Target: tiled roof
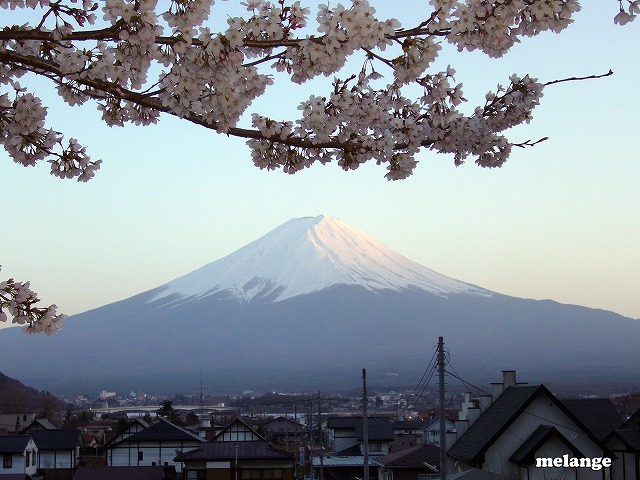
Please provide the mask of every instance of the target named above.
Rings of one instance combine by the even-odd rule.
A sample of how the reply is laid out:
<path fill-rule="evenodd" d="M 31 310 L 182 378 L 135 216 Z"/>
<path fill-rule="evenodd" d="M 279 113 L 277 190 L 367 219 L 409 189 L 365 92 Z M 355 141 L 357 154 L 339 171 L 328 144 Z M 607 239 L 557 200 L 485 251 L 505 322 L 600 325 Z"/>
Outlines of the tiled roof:
<path fill-rule="evenodd" d="M 30 434 L 34 441 L 39 451 L 50 450 L 74 450 L 82 444 L 81 432 L 77 430 L 34 430 L 30 432 Z"/>
<path fill-rule="evenodd" d="M 621 427 L 623 420 L 609 398 L 585 398 L 583 399 L 574 399 L 560 400 L 599 440 L 603 439 L 615 429 Z"/>
<path fill-rule="evenodd" d="M 177 455 L 174 461 L 211 460 L 250 459 L 278 459 L 295 460 L 292 454 L 275 449 L 267 441 L 245 441 L 233 442 L 229 441 L 217 442 L 207 442 L 195 450 Z"/>
<path fill-rule="evenodd" d="M 125 438 L 120 442 L 158 441 L 196 441 L 205 442 L 205 440 L 190 432 L 163 419 L 158 422 L 128 437 Z"/>
<path fill-rule="evenodd" d="M 367 427 L 369 441 L 390 441 L 394 439 L 392 424 L 389 417 L 379 416 L 368 417 Z M 354 430 L 357 441 L 363 441 L 364 437 L 363 430 L 363 417 L 330 417 L 327 421 L 327 428 L 337 430 L 335 429 Z"/>
<path fill-rule="evenodd" d="M 29 435 L 13 435 L 11 436 L 0 436 L 0 453 L 21 453 L 25 450 L 30 439 Z"/>
<path fill-rule="evenodd" d="M 53 430 L 57 428 L 46 419 L 38 418 L 40 419 L 35 419 L 26 427 L 20 432 L 23 433 L 34 430 L 38 429 Z"/>
<path fill-rule="evenodd" d="M 418 445 L 382 456 L 374 458 L 374 462 L 382 466 L 399 468 L 416 467 L 423 468 L 425 462 L 438 468 L 440 461 L 440 451 L 439 447 L 432 445 Z"/>
<path fill-rule="evenodd" d="M 454 444 L 447 452 L 448 456 L 454 458 L 476 463 L 490 443 L 501 434 L 504 430 L 521 412 L 532 399 L 541 391 L 547 389 L 541 385 L 536 386 L 513 386 L 506 389 Z"/>
<path fill-rule="evenodd" d="M 614 434 L 618 436 L 623 442 L 626 446 L 636 451 L 640 451 L 640 429 L 619 429 L 614 431 Z"/>
<path fill-rule="evenodd" d="M 540 425 L 522 444 L 510 458 L 511 461 L 519 465 L 532 465 L 535 461 L 535 453 L 552 437 L 557 438 L 572 451 L 574 457 L 584 457 L 584 455 L 563 435 L 553 426 L 547 425 Z"/>
<path fill-rule="evenodd" d="M 636 412 L 629 417 L 620 427 L 620 428 L 625 429 L 634 428 L 638 428 L 640 425 L 640 407 Z"/>

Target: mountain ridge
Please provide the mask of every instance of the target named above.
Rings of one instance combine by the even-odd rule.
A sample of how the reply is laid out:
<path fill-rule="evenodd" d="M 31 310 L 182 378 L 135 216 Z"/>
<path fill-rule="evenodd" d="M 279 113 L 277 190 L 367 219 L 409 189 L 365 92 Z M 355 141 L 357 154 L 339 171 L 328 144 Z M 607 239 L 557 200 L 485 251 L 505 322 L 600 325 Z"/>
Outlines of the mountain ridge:
<path fill-rule="evenodd" d="M 184 284 L 170 286 L 173 281 L 143 293 L 68 318 L 56 337 L 27 336 L 14 329 L 0 330 L 0 361 L 10 375 L 56 392 L 66 392 L 139 389 L 170 394 L 198 386 L 200 375 L 213 390 L 231 392 L 248 389 L 350 388 L 359 383 L 360 370 L 367 367 L 369 380 L 381 384 L 412 385 L 421 376 L 439 336 L 443 336 L 456 371 L 473 383 L 492 380 L 502 369 L 518 369 L 529 381 L 578 383 L 592 387 L 597 382 L 626 390 L 640 390 L 640 373 L 637 369 L 640 322 L 607 311 L 543 300 L 513 298 L 443 276 L 406 259 L 409 272 L 426 272 L 422 286 L 406 282 L 393 288 L 372 288 L 373 283 L 356 284 L 338 283 L 322 269 L 315 279 L 306 279 L 320 265 L 332 265 L 327 255 L 306 255 L 317 250 L 309 238 L 309 224 L 325 223 L 326 228 L 313 240 L 317 244 L 356 242 L 359 251 L 375 248 L 367 256 L 396 259 L 400 255 L 377 251 L 381 242 L 365 240 L 350 226 L 346 231 L 332 219 L 323 216 L 287 224 L 293 236 L 268 234 L 233 253 L 180 278 Z M 334 260 L 344 271 L 354 264 L 358 267 L 350 278 L 368 278 L 383 271 L 377 267 L 395 264 L 390 259 L 367 264 L 351 246 L 346 252 L 336 252 Z M 268 278 L 272 284 L 262 283 L 263 288 L 251 283 L 254 278 Z M 12 361 L 28 351 L 31 362 Z M 288 276 L 265 275 L 273 268 Z M 210 276 L 222 267 L 227 277 Z M 353 256 L 344 260 L 336 261 L 340 253 Z M 296 295 L 283 296 L 290 287 Z M 251 298 L 240 295 L 250 291 Z"/>

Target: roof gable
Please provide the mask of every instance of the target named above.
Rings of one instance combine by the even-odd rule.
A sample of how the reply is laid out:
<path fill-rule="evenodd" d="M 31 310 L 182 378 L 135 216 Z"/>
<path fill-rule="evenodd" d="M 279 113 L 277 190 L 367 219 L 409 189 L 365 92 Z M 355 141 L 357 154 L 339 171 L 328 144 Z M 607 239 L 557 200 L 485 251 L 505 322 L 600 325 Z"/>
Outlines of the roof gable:
<path fill-rule="evenodd" d="M 266 439 L 246 423 L 238 418 L 217 434 L 214 440 L 216 442 L 245 442 L 249 441 L 260 442 L 266 442 Z"/>
<path fill-rule="evenodd" d="M 21 433 L 25 433 L 36 430 L 55 430 L 56 428 L 49 420 L 41 418 L 36 418 L 28 425 L 22 429 Z"/>
<path fill-rule="evenodd" d="M 169 421 L 162 419 L 160 421 L 132 435 L 121 440 L 116 443 L 141 442 L 168 441 L 190 441 L 205 442 L 205 440 L 190 432 L 169 422 Z"/>
<path fill-rule="evenodd" d="M 34 442 L 40 451 L 49 450 L 74 450 L 82 445 L 83 441 L 81 433 L 79 430 L 35 430 L 31 431 L 30 436 L 33 438 Z"/>
<path fill-rule="evenodd" d="M 510 461 L 519 465 L 532 465 L 535 461 L 535 454 L 550 438 L 558 438 L 572 452 L 574 457 L 584 457 L 584 454 L 578 449 L 560 432 L 555 427 L 548 425 L 540 425 L 522 444 L 510 458 Z"/>
<path fill-rule="evenodd" d="M 30 439 L 29 435 L 4 435 L 0 437 L 0 453 L 23 453 L 26 449 L 29 443 Z"/>

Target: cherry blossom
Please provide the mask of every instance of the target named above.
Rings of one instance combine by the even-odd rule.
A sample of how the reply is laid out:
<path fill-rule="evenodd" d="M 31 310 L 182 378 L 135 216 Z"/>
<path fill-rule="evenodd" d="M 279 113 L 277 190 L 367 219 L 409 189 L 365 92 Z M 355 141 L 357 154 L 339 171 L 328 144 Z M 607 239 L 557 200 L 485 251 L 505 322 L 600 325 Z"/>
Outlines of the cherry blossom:
<path fill-rule="evenodd" d="M 407 179 L 417 166 L 416 155 L 423 149 L 451 156 L 456 166 L 470 159 L 484 168 L 502 167 L 515 146 L 530 146 L 538 142 L 514 143 L 505 136 L 508 129 L 530 121 L 546 87 L 556 82 L 541 83 L 530 75 L 514 75 L 487 95 L 483 106 L 460 109 L 466 98 L 452 66 L 438 72 L 432 68 L 446 41 L 461 51 L 479 51 L 493 58 L 502 56 L 517 42 L 545 31 L 560 32 L 569 26 L 580 7 L 578 0 L 430 0 L 413 25 L 402 25 L 395 19 L 379 18 L 370 0 L 345 0 L 345 4 L 322 4 L 312 9 L 295 0 L 244 0 L 242 15 L 228 13 L 229 3 L 210 0 L 104 0 L 0 0 L 4 27 L 0 32 L 0 143 L 14 161 L 26 167 L 48 161 L 54 176 L 88 182 L 101 166 L 101 160 L 92 160 L 81 138 L 65 140 L 63 134 L 47 126 L 47 107 L 22 78 L 39 77 L 55 85 L 57 93 L 71 106 L 94 103 L 107 126 L 146 125 L 158 122 L 163 114 L 172 115 L 224 134 L 245 138 L 256 167 L 295 173 L 316 163 L 335 162 L 346 171 L 372 161 L 383 167 L 389 180 Z M 254 100 L 268 93 L 276 72 L 285 72 L 292 83 L 303 83 L 319 76 L 332 77 L 332 88 L 301 101 L 297 119 L 279 119 L 248 110 Z M 32 331 L 56 331 L 60 320 L 54 309 L 36 309 L 27 283 L 2 282 L 2 308 Z M 614 22 L 624 26 L 640 14 L 640 0 L 619 0 Z M 211 31 L 212 18 L 226 18 L 226 29 Z M 239 124 L 250 117 L 250 125 Z"/>
<path fill-rule="evenodd" d="M 55 304 L 45 308 L 38 307 L 34 305 L 40 301 L 36 293 L 32 291 L 28 282 L 22 283 L 10 278 L 5 281 L 0 281 L 0 321 L 5 322 L 8 320 L 7 312 L 13 318 L 12 323 L 24 326 L 25 333 L 43 333 L 50 335 L 57 333 L 61 326 L 61 323 L 66 316 L 61 314 L 56 313 L 57 308 Z"/>

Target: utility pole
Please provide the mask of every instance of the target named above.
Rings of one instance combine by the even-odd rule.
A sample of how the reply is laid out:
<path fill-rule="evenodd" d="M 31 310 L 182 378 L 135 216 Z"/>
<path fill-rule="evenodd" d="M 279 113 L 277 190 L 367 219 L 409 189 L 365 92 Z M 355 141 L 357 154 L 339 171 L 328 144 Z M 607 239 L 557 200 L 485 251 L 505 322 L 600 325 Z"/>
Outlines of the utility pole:
<path fill-rule="evenodd" d="M 314 476 L 313 459 L 313 450 L 314 452 L 313 443 L 314 432 L 313 423 L 313 403 L 311 400 L 309 410 L 309 430 L 310 430 L 309 434 L 310 460 L 309 464 L 310 468 L 310 479 L 313 480 Z"/>
<path fill-rule="evenodd" d="M 321 401 L 320 395 L 320 391 L 318 391 L 318 434 L 320 450 L 320 467 L 319 480 L 324 480 L 324 448 L 322 424 Z"/>
<path fill-rule="evenodd" d="M 445 406 L 445 367 L 444 344 L 443 337 L 439 337 L 438 350 L 439 382 L 440 412 L 440 480 L 446 480 L 447 471 L 446 464 L 446 429 Z"/>
<path fill-rule="evenodd" d="M 364 459 L 364 475 L 363 480 L 369 480 L 369 447 L 368 424 L 368 399 L 367 390 L 366 369 L 363 368 L 363 400 L 362 398 L 363 406 L 363 433 L 364 453 L 363 451 Z"/>

